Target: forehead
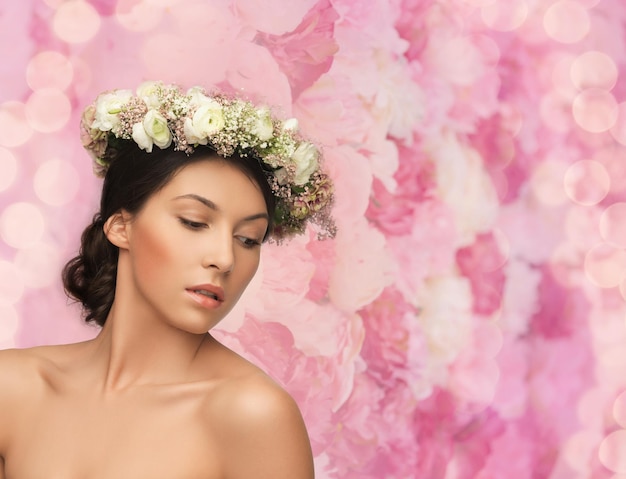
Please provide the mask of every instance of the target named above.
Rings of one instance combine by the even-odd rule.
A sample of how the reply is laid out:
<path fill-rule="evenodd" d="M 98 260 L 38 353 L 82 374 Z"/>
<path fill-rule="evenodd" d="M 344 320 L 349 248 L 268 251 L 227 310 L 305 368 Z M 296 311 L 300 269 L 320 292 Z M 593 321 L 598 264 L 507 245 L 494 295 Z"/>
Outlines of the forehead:
<path fill-rule="evenodd" d="M 179 170 L 163 188 L 160 196 L 171 199 L 179 195 L 196 194 L 207 198 L 220 205 L 232 204 L 234 206 L 245 206 L 249 209 L 253 209 L 255 213 L 266 210 L 265 200 L 257 183 L 237 166 L 229 163 L 227 159 L 219 159 L 209 158 L 190 163 Z"/>

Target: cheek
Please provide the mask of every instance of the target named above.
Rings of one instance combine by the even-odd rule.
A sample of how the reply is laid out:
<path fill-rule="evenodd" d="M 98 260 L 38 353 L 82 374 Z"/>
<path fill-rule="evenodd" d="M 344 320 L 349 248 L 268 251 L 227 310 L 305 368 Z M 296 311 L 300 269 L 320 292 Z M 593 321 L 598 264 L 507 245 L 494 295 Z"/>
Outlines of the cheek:
<path fill-rule="evenodd" d="M 155 227 L 143 229 L 135 238 L 133 254 L 135 266 L 140 269 L 142 274 L 157 276 L 161 270 L 167 269 L 169 270 L 184 250 L 176 241 L 173 236 L 171 228 L 160 228 Z"/>

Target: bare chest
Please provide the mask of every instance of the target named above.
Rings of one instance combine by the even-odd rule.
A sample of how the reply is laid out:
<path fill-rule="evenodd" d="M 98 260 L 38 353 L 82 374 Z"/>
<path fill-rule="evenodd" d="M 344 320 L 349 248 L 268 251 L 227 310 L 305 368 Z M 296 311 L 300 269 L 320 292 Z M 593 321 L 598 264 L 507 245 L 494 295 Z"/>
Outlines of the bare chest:
<path fill-rule="evenodd" d="M 137 394 L 110 402 L 90 401 L 82 397 L 52 396 L 32 407 L 24 417 L 5 458 L 5 472 L 8 479 L 172 479 L 217 479 L 221 477 L 218 444 L 206 420 L 202 419 L 202 401 L 194 394 Z"/>

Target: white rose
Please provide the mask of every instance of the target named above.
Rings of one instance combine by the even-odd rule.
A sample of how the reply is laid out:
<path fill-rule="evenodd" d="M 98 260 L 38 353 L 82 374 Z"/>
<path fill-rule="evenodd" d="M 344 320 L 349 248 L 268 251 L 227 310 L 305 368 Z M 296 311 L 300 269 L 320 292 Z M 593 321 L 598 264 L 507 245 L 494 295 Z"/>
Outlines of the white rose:
<path fill-rule="evenodd" d="M 143 123 L 137 123 L 133 125 L 132 132 L 132 137 L 139 147 L 144 150 L 151 154 L 153 146 L 153 141 L 146 131 L 144 127 Z"/>
<path fill-rule="evenodd" d="M 299 126 L 298 121 L 296 118 L 290 118 L 283 122 L 282 128 L 284 131 L 293 132 L 297 131 Z"/>
<path fill-rule="evenodd" d="M 96 106 L 95 119 L 91 127 L 93 129 L 97 129 L 103 131 L 109 131 L 119 124 L 119 114 L 122 110 L 123 106 L 129 101 L 132 96 L 132 92 L 129 90 L 116 90 L 116 91 L 100 95 L 96 101 Z"/>
<path fill-rule="evenodd" d="M 149 110 L 143 121 L 143 126 L 146 132 L 157 146 L 162 149 L 169 147 L 172 141 L 172 135 L 169 129 L 166 118 L 162 114 L 155 110 Z"/>
<path fill-rule="evenodd" d="M 257 110 L 256 115 L 255 124 L 252 129 L 252 133 L 261 141 L 265 141 L 270 139 L 273 135 L 273 125 L 269 110 L 264 108 Z"/>
<path fill-rule="evenodd" d="M 193 145 L 201 144 L 202 145 L 206 145 L 208 141 L 207 138 L 202 136 L 201 132 L 195 129 L 193 122 L 191 118 L 186 118 L 184 124 L 184 133 L 188 144 Z"/>
<path fill-rule="evenodd" d="M 291 158 L 294 162 L 296 167 L 294 183 L 297 185 L 305 185 L 309 180 L 311 175 L 318 167 L 318 160 L 319 152 L 313 144 L 307 142 L 303 142 L 298 145 Z"/>
<path fill-rule="evenodd" d="M 207 99 L 209 100 L 203 103 L 195 112 L 191 120 L 191 127 L 194 134 L 199 138 L 205 138 L 214 134 L 222 130 L 225 126 L 225 122 L 221 105 L 215 100 Z"/>
<path fill-rule="evenodd" d="M 189 89 L 186 94 L 190 99 L 189 104 L 191 106 L 198 107 L 212 100 L 205 95 L 203 88 L 197 86 Z"/>
<path fill-rule="evenodd" d="M 158 95 L 158 91 L 162 86 L 161 82 L 148 81 L 143 83 L 138 87 L 136 92 L 139 97 L 145 102 L 149 109 L 158 109 L 161 103 Z"/>

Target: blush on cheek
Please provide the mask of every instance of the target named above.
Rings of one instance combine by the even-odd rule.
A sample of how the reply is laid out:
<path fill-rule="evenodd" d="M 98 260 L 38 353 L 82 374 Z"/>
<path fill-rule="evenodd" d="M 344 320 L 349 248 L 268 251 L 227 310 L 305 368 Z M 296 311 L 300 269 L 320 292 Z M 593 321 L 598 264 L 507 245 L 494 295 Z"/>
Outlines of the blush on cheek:
<path fill-rule="evenodd" d="M 172 260 L 180 250 L 181 245 L 177 245 L 173 238 L 171 238 L 171 228 L 168 233 L 168 228 L 160 228 L 155 226 L 148 228 L 144 228 L 136 239 L 134 255 L 136 265 L 141 267 L 143 273 L 151 275 L 162 269 L 165 265 L 170 264 Z"/>

